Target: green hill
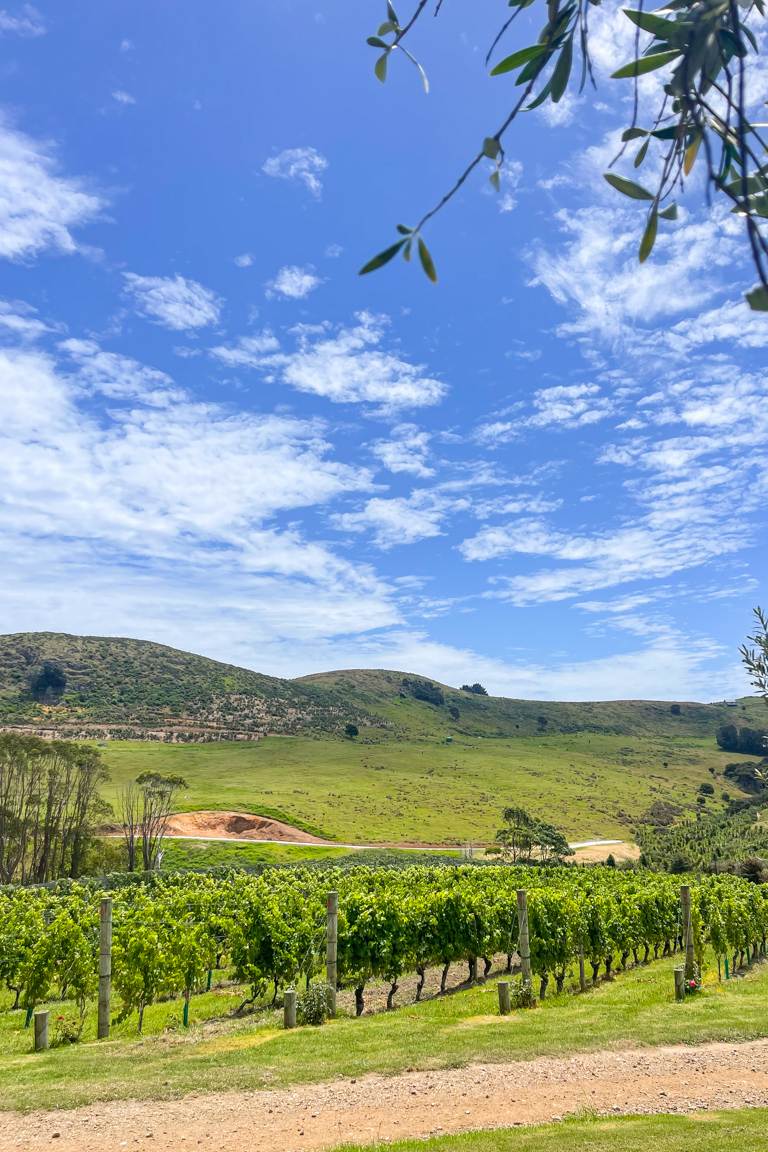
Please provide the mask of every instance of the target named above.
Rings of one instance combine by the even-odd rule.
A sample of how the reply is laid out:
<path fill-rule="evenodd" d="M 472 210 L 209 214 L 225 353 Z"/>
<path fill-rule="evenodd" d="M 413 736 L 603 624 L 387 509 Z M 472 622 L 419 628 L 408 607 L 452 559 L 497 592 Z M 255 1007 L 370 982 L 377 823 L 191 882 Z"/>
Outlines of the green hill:
<path fill-rule="evenodd" d="M 718 748 L 714 735 L 723 722 L 766 728 L 768 713 L 761 701 L 745 698 L 732 707 L 720 704 L 631 701 L 580 703 L 522 701 L 479 695 L 452 688 L 417 674 L 383 670 L 345 670 L 289 680 L 270 677 L 149 642 L 40 633 L 0 637 L 0 725 L 100 741 L 111 778 L 106 797 L 113 800 L 122 783 L 149 769 L 183 775 L 190 787 L 178 800 L 183 810 L 239 810 L 275 816 L 343 843 L 459 843 L 492 838 L 502 806 L 515 802 L 563 827 L 573 840 L 612 835 L 631 839 L 636 821 L 653 806 L 672 804 L 681 816 L 696 813 L 701 784 L 713 784 L 705 812 L 722 811 L 722 794 L 741 795 L 725 766 L 741 757 Z M 348 721 L 359 726 L 358 738 L 344 738 Z"/>
<path fill-rule="evenodd" d="M 375 719 L 350 709 L 340 694 L 332 689 L 272 677 L 151 642 L 124 638 L 83 637 L 56 633 L 31 633 L 0 636 L 0 726 L 19 726 L 63 735 L 124 737 L 180 741 L 257 738 L 268 733 L 341 732 L 346 721 L 375 724 Z"/>
<path fill-rule="evenodd" d="M 720 724 L 737 720 L 754 725 L 763 722 L 759 701 L 740 700 L 736 708 L 715 704 L 636 701 L 572 703 L 526 701 L 479 695 L 446 686 L 419 674 L 385 670 L 350 670 L 322 673 L 293 680 L 272 677 L 151 642 L 124 638 L 84 637 L 55 633 L 23 633 L 0 636 L 0 724 L 71 734 L 177 740 L 240 739 L 274 734 L 342 734 L 347 721 L 374 732 L 362 736 L 377 739 L 381 728 L 392 738 L 416 739 L 476 737 L 503 739 L 560 733 L 590 732 L 611 735 L 712 736 Z"/>

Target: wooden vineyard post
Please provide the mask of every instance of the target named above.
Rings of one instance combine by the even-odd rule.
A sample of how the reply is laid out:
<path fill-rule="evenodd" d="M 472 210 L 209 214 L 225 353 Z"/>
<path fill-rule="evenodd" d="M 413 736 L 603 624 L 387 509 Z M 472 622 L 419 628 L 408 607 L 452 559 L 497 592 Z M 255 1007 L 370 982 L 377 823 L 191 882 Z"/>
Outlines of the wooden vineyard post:
<path fill-rule="evenodd" d="M 336 1015 L 336 996 L 338 975 L 337 970 L 338 911 L 338 891 L 332 891 L 328 895 L 327 904 L 326 953 L 326 976 L 329 992 L 329 1012 L 332 1017 Z"/>
<path fill-rule="evenodd" d="M 497 985 L 498 992 L 499 1010 L 501 1015 L 508 1015 L 511 1011 L 510 988 L 509 981 L 499 981 Z"/>
<path fill-rule="evenodd" d="M 297 1019 L 297 993 L 295 989 L 286 989 L 284 995 L 284 1027 L 287 1029 L 292 1029 L 296 1027 Z"/>
<path fill-rule="evenodd" d="M 49 1025 L 49 1012 L 46 1010 L 39 1010 L 34 1012 L 34 1048 L 35 1052 L 47 1050 L 49 1046 L 48 1023 Z"/>
<path fill-rule="evenodd" d="M 687 981 L 695 978 L 695 965 L 694 946 L 691 915 L 691 893 L 689 885 L 682 885 L 680 892 L 682 919 L 682 933 L 685 951 L 685 961 L 684 974 Z"/>
<path fill-rule="evenodd" d="M 675 1000 L 681 1002 L 685 1000 L 685 971 L 683 966 L 679 966 L 674 969 Z"/>
<path fill-rule="evenodd" d="M 530 955 L 530 949 L 528 919 L 527 894 L 526 890 L 517 890 L 517 902 L 519 931 L 518 944 L 518 952 L 520 957 L 522 978 L 523 985 L 530 985 L 532 981 Z"/>
<path fill-rule="evenodd" d="M 580 991 L 585 993 L 587 986 L 585 972 L 585 962 L 583 942 L 580 942 L 579 949 L 579 975 Z"/>
<path fill-rule="evenodd" d="M 112 900 L 108 898 L 103 898 L 100 903 L 100 937 L 97 1034 L 98 1039 L 108 1038 L 110 1033 L 111 978 L 112 966 Z"/>

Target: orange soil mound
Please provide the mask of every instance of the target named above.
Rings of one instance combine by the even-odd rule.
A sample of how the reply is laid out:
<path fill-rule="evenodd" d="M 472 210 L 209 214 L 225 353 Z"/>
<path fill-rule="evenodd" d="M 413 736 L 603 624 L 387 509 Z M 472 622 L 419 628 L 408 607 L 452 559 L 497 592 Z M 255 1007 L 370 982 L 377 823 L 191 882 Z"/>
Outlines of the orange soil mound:
<path fill-rule="evenodd" d="M 640 852 L 639 845 L 626 841 L 608 845 L 595 845 L 576 849 L 573 859 L 578 863 L 602 863 L 610 853 L 617 862 L 640 859 Z"/>
<path fill-rule="evenodd" d="M 222 811 L 198 811 L 172 814 L 169 820 L 167 834 L 173 836 L 232 839 L 272 840 L 293 843 L 307 843 L 322 844 L 327 842 L 288 824 L 254 814 Z"/>

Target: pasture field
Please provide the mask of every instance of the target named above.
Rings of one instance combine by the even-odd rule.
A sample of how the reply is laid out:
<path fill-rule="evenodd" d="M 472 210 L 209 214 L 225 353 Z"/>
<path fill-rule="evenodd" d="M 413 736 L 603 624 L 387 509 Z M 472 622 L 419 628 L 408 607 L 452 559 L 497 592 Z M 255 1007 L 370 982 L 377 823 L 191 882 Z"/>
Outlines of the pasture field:
<path fill-rule="evenodd" d="M 369 742 L 317 737 L 269 737 L 260 741 L 185 745 L 113 740 L 101 749 L 112 779 L 103 792 L 113 802 L 121 785 L 144 771 L 181 774 L 190 785 L 177 802 L 179 810 L 240 810 L 276 817 L 314 834 L 344 843 L 411 843 L 444 844 L 491 840 L 498 826 L 500 809 L 512 802 L 561 827 L 571 839 L 627 838 L 632 825 L 654 801 L 670 801 L 693 811 L 699 784 L 713 782 L 716 790 L 707 807 L 719 810 L 721 790 L 738 791 L 720 774 L 733 755 L 719 751 L 712 737 L 609 734 L 584 732 L 502 738 L 458 738 L 448 745 L 441 739 L 399 739 L 371 732 Z"/>
<path fill-rule="evenodd" d="M 766 1147 L 766 1127 L 768 1123 L 768 1110 L 755 1108 L 685 1115 L 666 1115 L 608 1118 L 588 1117 L 566 1120 L 560 1123 L 456 1134 L 437 1138 L 386 1142 L 387 1152 L 614 1152 L 618 1149 L 629 1150 L 652 1148 L 657 1152 L 690 1152 L 701 1149 L 711 1152 L 755 1152 Z M 375 1145 L 347 1145 L 338 1152 L 371 1152 Z"/>
<path fill-rule="evenodd" d="M 31 1030 L 23 1028 L 24 1012 L 7 1012 L 9 998 L 0 996 L 0 1109 L 28 1111 L 49 1107 L 66 1108 L 102 1100 L 172 1098 L 188 1093 L 279 1087 L 362 1075 L 445 1068 L 621 1048 L 756 1039 L 768 1036 L 768 963 L 755 965 L 743 978 L 720 983 L 710 954 L 703 993 L 680 1005 L 672 1003 L 674 957 L 632 969 L 582 995 L 551 995 L 533 1011 L 520 1010 L 505 1018 L 498 1015 L 495 979 L 442 996 L 356 1019 L 346 1014 L 320 1028 L 303 1027 L 287 1033 L 281 1026 L 282 1013 L 267 1006 L 240 1020 L 230 1015 L 245 994 L 241 987 L 225 986 L 192 998 L 190 1029 L 181 1029 L 181 999 L 147 1007 L 142 1038 L 136 1035 L 136 1014 L 114 1028 L 111 1040 L 95 1043 L 95 1010 L 90 1010 L 82 1043 L 33 1054 Z M 51 1003 L 51 1018 L 73 1011 L 71 1005 Z"/>

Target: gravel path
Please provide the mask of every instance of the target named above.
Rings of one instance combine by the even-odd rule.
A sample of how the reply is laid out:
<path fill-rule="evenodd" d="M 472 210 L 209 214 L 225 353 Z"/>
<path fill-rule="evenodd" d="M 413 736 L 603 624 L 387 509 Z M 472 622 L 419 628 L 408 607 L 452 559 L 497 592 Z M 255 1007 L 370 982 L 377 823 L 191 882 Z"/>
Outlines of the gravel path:
<path fill-rule="evenodd" d="M 202 1152 L 293 1152 L 329 1148 L 342 1143 L 416 1137 L 555 1120 L 577 1111 L 592 1110 L 603 1114 L 685 1112 L 702 1109 L 768 1106 L 768 1039 L 746 1043 L 657 1048 L 584 1054 L 564 1059 L 542 1058 L 527 1062 L 485 1065 L 384 1077 L 378 1075 L 282 1090 L 192 1096 L 170 1101 L 128 1101 L 99 1104 L 68 1111 L 27 1114 L 0 1113 L 0 1152 L 54 1148 L 59 1152 L 110 1152 L 114 1149 L 198 1149 Z"/>

